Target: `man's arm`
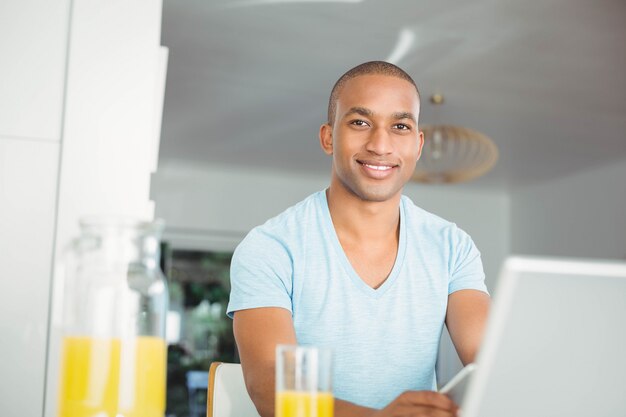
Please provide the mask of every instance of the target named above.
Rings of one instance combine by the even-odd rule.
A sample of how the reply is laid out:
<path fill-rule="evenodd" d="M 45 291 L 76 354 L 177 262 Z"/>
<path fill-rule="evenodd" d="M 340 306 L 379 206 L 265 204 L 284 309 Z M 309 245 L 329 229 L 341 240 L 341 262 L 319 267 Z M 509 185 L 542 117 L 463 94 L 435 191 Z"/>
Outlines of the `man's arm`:
<path fill-rule="evenodd" d="M 266 417 L 274 415 L 275 366 L 275 350 L 277 344 L 297 344 L 296 337 L 290 311 L 282 308 L 273 307 L 269 308 L 257 308 L 237 311 L 234 315 L 233 328 L 248 392 L 260 415 Z"/>
<path fill-rule="evenodd" d="M 490 299 L 489 295 L 481 291 L 475 290 L 459 290 L 449 295 L 448 300 L 448 305 L 446 317 L 446 325 L 457 352 L 463 364 L 466 365 L 474 361 L 482 340 L 488 314 Z"/>
<path fill-rule="evenodd" d="M 275 366 L 275 349 L 277 344 L 297 344 L 293 323 L 290 312 L 284 308 L 257 308 L 237 311 L 234 316 L 234 332 L 239 352 L 247 390 L 260 415 L 264 417 L 274 416 Z M 365 417 L 384 416 L 423 415 L 449 417 L 453 416 L 456 411 L 456 405 L 446 397 L 437 393 L 424 391 L 420 392 L 412 391 L 401 395 L 383 410 L 376 410 L 355 405 L 349 402 L 339 400 L 335 400 L 335 416 L 340 417 L 349 417 L 356 416 Z"/>
<path fill-rule="evenodd" d="M 248 392 L 260 415 L 266 417 L 274 415 L 275 375 L 275 350 L 277 344 L 297 344 L 292 318 L 290 312 L 284 308 L 259 308 L 237 311 L 234 316 L 233 327 Z M 364 416 L 374 411 L 364 407 L 360 407 L 344 401 L 336 401 L 335 407 L 337 416 Z"/>

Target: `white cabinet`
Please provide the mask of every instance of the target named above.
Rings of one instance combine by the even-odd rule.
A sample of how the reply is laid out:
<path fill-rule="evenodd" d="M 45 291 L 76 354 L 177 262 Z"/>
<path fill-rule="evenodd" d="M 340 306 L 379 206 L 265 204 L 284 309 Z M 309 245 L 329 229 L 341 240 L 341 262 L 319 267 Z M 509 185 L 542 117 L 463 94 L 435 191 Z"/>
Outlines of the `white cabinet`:
<path fill-rule="evenodd" d="M 2 31 L 0 38 L 0 135 L 4 136 L 56 141 L 60 139 L 64 84 L 69 11 L 69 0 L 20 0 L 20 1 L 0 1 L 0 27 Z"/>
<path fill-rule="evenodd" d="M 49 303 L 53 249 L 57 182 L 58 174 L 59 144 L 42 141 L 18 140 L 0 137 L 0 270 L 2 275 L 0 279 L 0 334 L 2 358 L 0 362 L 0 409 L 5 416 L 38 416 L 42 413 Z"/>
<path fill-rule="evenodd" d="M 162 4 L 159 0 L 37 0 L 0 1 L 0 205 L 0 414 L 10 416 L 55 416 L 58 379 L 53 365 L 59 360 L 50 341 L 55 334 L 50 311 L 58 307 L 52 300 L 51 289 L 61 287 L 54 274 L 63 248 L 76 233 L 79 217 L 92 214 L 112 214 L 150 218 L 154 209 L 149 197 L 150 175 L 156 168 L 167 53 L 159 44 Z"/>

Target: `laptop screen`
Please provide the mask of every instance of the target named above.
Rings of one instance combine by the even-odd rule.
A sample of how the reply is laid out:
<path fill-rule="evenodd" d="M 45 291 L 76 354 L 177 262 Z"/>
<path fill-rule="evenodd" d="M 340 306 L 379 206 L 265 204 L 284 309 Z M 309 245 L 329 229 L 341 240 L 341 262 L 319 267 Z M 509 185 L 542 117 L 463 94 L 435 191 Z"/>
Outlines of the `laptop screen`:
<path fill-rule="evenodd" d="M 508 259 L 503 268 L 488 321 L 485 337 L 477 358 L 477 368 L 470 382 L 462 405 L 463 417 L 520 417 L 557 416 L 578 417 L 601 416 L 626 416 L 626 263 L 613 262 L 517 257 Z"/>

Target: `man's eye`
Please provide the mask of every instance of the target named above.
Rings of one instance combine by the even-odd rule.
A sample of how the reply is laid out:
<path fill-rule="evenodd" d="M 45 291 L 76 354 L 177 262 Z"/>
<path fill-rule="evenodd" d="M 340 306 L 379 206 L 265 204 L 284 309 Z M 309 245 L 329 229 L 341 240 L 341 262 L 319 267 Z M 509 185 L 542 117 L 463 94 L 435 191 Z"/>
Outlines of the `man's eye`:
<path fill-rule="evenodd" d="M 350 122 L 350 124 L 352 124 L 358 126 L 368 126 L 368 124 L 367 122 L 363 120 L 358 119 Z"/>
<path fill-rule="evenodd" d="M 400 124 L 402 123 L 394 125 L 394 128 L 400 130 L 410 130 L 410 126 L 409 126 L 405 124 Z"/>

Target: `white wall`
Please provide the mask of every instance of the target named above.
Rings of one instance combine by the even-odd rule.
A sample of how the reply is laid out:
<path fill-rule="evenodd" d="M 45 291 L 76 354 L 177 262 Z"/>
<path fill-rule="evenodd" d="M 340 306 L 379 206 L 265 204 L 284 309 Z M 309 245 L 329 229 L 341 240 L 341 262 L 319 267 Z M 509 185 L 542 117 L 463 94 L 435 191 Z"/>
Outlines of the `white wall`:
<path fill-rule="evenodd" d="M 166 237 L 174 246 L 196 249 L 233 249 L 251 228 L 264 222 L 307 196 L 328 186 L 330 176 L 306 176 L 265 171 L 243 170 L 230 167 L 199 167 L 172 164 L 161 166 L 152 181 L 152 197 L 156 205 L 156 216 L 166 220 Z M 404 191 L 418 205 L 457 224 L 471 235 L 482 253 L 488 286 L 493 289 L 501 263 L 509 251 L 509 197 L 504 191 L 478 191 L 461 187 L 431 186 L 409 184 Z M 439 381 L 447 381 L 460 367 L 460 362 L 446 334 L 441 349 L 442 360 L 439 365 Z"/>
<path fill-rule="evenodd" d="M 249 171 L 225 167 L 206 168 L 181 165 L 162 165 L 152 179 L 151 196 L 156 206 L 155 216 L 166 220 L 166 235 L 173 238 L 183 246 L 194 246 L 194 240 L 200 248 L 213 245 L 222 241 L 229 242 L 226 246 L 231 249 L 242 239 L 249 230 L 281 212 L 310 194 L 327 186 L 328 180 L 324 178 L 267 172 Z"/>
<path fill-rule="evenodd" d="M 626 160 L 539 184 L 516 189 L 511 193 L 511 249 L 512 253 L 576 257 L 626 259 Z"/>

